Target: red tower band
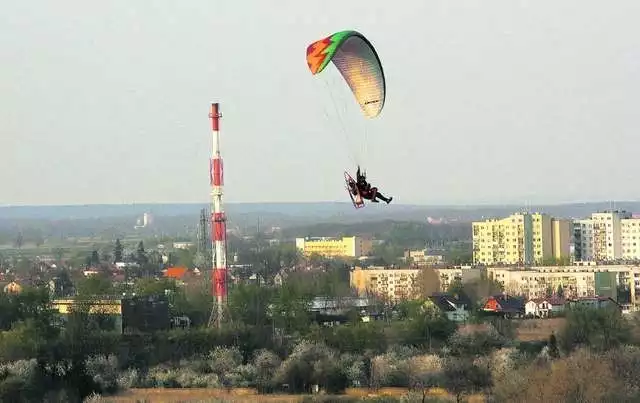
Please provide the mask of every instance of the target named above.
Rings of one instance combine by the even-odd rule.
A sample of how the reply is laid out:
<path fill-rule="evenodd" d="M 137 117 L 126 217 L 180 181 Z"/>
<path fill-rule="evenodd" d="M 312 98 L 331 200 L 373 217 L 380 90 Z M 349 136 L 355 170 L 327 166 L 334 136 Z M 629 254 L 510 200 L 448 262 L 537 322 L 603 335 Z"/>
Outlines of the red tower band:
<path fill-rule="evenodd" d="M 224 184 L 222 159 L 220 153 L 219 120 L 221 116 L 218 103 L 212 103 L 211 108 L 210 117 L 212 122 L 213 138 L 213 142 L 212 157 L 210 161 L 210 182 L 212 190 L 211 236 L 212 238 L 212 245 L 215 252 L 213 262 L 213 292 L 218 304 L 218 315 L 219 321 L 222 314 L 222 306 L 226 300 L 227 292 L 226 240 L 226 218 L 223 209 L 222 197 L 223 193 L 222 189 Z"/>

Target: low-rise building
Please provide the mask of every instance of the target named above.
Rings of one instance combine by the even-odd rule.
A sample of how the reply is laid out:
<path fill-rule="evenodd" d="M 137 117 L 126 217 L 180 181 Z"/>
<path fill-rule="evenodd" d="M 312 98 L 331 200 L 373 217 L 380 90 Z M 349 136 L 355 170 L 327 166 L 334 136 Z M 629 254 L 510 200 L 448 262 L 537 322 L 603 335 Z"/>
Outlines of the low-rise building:
<path fill-rule="evenodd" d="M 617 309 L 622 310 L 621 305 L 609 297 L 583 297 L 581 298 L 569 299 L 567 304 L 571 307 L 585 307 L 599 309 L 613 307 Z"/>
<path fill-rule="evenodd" d="M 334 238 L 330 237 L 304 238 L 296 238 L 296 246 L 299 251 L 306 256 L 316 254 L 325 257 L 345 257 L 358 258 L 369 255 L 372 250 L 372 243 L 371 239 L 355 236 L 350 237 Z"/>
<path fill-rule="evenodd" d="M 481 309 L 486 313 L 493 314 L 510 318 L 515 318 L 525 316 L 525 303 L 524 298 L 511 296 L 506 293 L 502 293 L 489 297 Z"/>
<path fill-rule="evenodd" d="M 525 269 L 517 268 L 491 267 L 486 269 L 489 276 L 503 285 L 506 292 L 516 295 L 523 295 L 528 299 L 543 298 L 551 294 L 557 293 L 561 288 L 563 296 L 573 298 L 597 296 L 595 295 L 613 297 L 617 296 L 617 286 L 625 286 L 631 290 L 631 304 L 636 305 L 636 289 L 640 287 L 640 267 L 629 265 L 598 265 L 574 266 L 547 266 L 529 267 Z"/>
<path fill-rule="evenodd" d="M 428 300 L 443 313 L 449 320 L 460 323 L 466 322 L 469 320 L 471 303 L 468 301 L 452 295 L 444 294 L 436 294 L 429 297 Z"/>
<path fill-rule="evenodd" d="M 552 297 L 550 298 L 537 298 L 528 300 L 525 305 L 525 316 L 529 317 L 544 318 L 555 316 L 563 312 L 567 302 L 564 298 Z"/>
<path fill-rule="evenodd" d="M 420 250 L 406 250 L 404 253 L 404 258 L 405 262 L 417 267 L 427 266 L 432 265 L 441 265 L 445 263 L 445 259 L 443 255 L 435 254 L 430 254 L 425 248 Z"/>

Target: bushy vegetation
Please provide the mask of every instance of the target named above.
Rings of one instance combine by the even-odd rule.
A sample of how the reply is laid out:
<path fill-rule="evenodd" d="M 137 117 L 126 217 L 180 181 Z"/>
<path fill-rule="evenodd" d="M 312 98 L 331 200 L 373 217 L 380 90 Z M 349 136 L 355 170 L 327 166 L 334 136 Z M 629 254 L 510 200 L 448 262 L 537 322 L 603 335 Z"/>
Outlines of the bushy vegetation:
<path fill-rule="evenodd" d="M 512 332 L 499 332 L 499 320 L 494 320 L 483 329 L 470 332 L 453 324 L 440 315 L 409 308 L 404 309 L 408 316 L 398 320 L 363 322 L 357 321 L 334 327 L 295 323 L 290 329 L 295 336 L 280 337 L 273 327 L 236 323 L 219 330 L 202 328 L 141 335 L 120 335 L 101 330 L 93 324 L 94 319 L 80 311 L 70 315 L 64 328 L 56 327 L 53 313 L 47 308 L 46 292 L 27 289 L 23 294 L 2 296 L 6 318 L 0 337 L 0 401 L 79 401 L 94 394 L 109 394 L 126 388 L 254 388 L 263 393 L 309 393 L 315 385 L 329 395 L 340 394 L 348 388 L 372 388 L 403 387 L 413 391 L 412 397 L 420 396 L 426 388 L 444 388 L 461 402 L 468 394 L 480 392 L 497 402 L 600 401 L 634 401 L 640 397 L 640 348 L 635 346 L 634 323 L 615 310 L 573 309 L 567 316 L 566 327 L 557 336 L 552 334 L 546 343 L 522 343 L 514 340 Z"/>
<path fill-rule="evenodd" d="M 132 287 L 141 295 L 169 293 L 172 314 L 194 317 L 193 328 L 124 335 L 110 330 L 106 318 L 79 306 L 62 320 L 51 308 L 49 291 L 43 288 L 25 288 L 20 294 L 0 294 L 0 401 L 23 402 L 79 402 L 131 388 L 253 388 L 262 393 L 309 393 L 316 388 L 331 396 L 339 395 L 349 388 L 367 388 L 373 391 L 388 388 L 405 388 L 410 392 L 403 401 L 429 401 L 424 391 L 434 387 L 447 391 L 461 402 L 470 394 L 481 393 L 493 402 L 602 401 L 636 401 L 640 396 L 640 350 L 637 323 L 614 309 L 573 308 L 567 313 L 565 328 L 541 342 L 518 342 L 516 324 L 508 319 L 475 315 L 472 320 L 485 326 L 459 326 L 418 294 L 415 300 L 393 304 L 380 300 L 375 308 L 382 319 L 363 322 L 358 311 L 353 309 L 344 313 L 346 323 L 328 327 L 307 309 L 310 300 L 319 295 L 340 299 L 350 295 L 345 268 L 341 262 L 317 262 L 315 271 L 297 270 L 281 271 L 284 260 L 295 267 L 297 257 L 290 249 L 251 251 L 259 278 L 256 284 L 240 284 L 231 289 L 228 300 L 229 319 L 220 330 L 205 327 L 212 304 L 206 290 L 183 287 L 172 281 L 143 278 Z M 496 291 L 496 283 L 483 277 L 475 283 L 451 285 L 451 292 L 466 294 L 476 308 L 483 298 Z M 76 283 L 81 297 L 111 289 L 101 278 Z M 432 292 L 433 280 L 427 273 L 417 279 L 422 295 Z M 276 284 L 276 274 L 281 276 L 282 284 Z M 316 402 L 328 398 L 314 397 Z"/>

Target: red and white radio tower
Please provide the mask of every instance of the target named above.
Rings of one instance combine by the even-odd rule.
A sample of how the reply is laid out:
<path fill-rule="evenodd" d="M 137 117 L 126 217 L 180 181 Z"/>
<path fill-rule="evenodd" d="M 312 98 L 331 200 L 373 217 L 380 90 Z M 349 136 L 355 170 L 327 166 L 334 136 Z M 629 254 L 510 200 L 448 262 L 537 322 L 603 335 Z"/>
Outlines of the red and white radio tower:
<path fill-rule="evenodd" d="M 223 208 L 222 198 L 223 192 L 223 163 L 220 152 L 219 119 L 223 116 L 219 109 L 219 103 L 212 103 L 209 116 L 212 122 L 213 140 L 212 156 L 210 162 L 210 178 L 212 202 L 211 211 L 211 234 L 213 250 L 212 258 L 213 272 L 213 288 L 214 304 L 211 316 L 209 322 L 209 326 L 215 324 L 218 328 L 221 325 L 227 300 L 227 275 L 226 252 L 226 218 Z"/>

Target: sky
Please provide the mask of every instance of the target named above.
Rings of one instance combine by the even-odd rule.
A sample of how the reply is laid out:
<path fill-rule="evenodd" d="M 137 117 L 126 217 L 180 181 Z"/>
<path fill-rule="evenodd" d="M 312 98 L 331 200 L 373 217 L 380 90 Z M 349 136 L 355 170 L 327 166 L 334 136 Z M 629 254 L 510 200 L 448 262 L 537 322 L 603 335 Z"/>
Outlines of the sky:
<path fill-rule="evenodd" d="M 225 202 L 273 202 L 348 201 L 342 173 L 362 163 L 372 184 L 401 204 L 557 203 L 577 201 L 638 200 L 640 52 L 640 3 L 636 0 L 599 1 L 591 0 L 444 0 L 360 1 L 240 0 L 140 1 L 32 0 L 5 2 L 0 18 L 0 205 L 205 202 L 210 198 L 208 166 L 213 142 L 208 114 L 211 101 L 222 104 L 221 145 L 225 166 Z M 346 28 L 360 31 L 373 43 L 382 60 L 387 86 L 385 110 L 375 119 L 365 120 L 344 84 L 328 73 L 312 76 L 305 62 L 305 50 L 309 43 Z"/>

